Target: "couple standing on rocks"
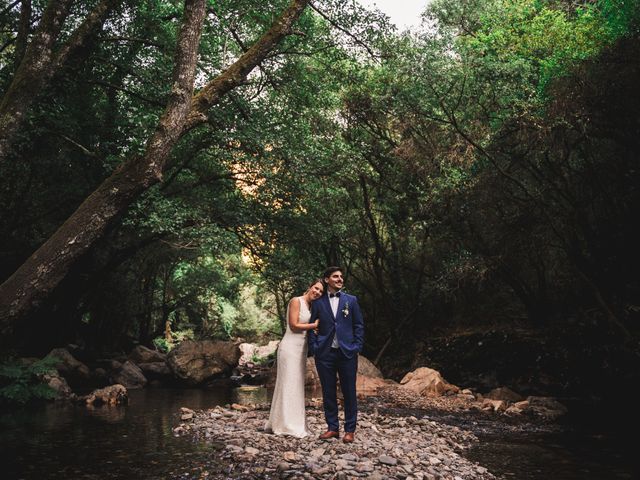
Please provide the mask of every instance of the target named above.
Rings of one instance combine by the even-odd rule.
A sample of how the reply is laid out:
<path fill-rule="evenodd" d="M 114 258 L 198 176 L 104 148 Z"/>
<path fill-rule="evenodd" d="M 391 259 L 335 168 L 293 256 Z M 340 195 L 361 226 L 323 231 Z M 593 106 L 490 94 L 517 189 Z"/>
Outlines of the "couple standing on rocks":
<path fill-rule="evenodd" d="M 315 279 L 304 294 L 291 300 L 287 310 L 287 328 L 277 352 L 277 377 L 268 420 L 265 429 L 277 435 L 289 435 L 301 438 L 311 434 L 305 417 L 305 381 L 307 352 L 313 354 L 322 389 L 324 414 L 328 430 L 318 437 L 323 440 L 339 437 L 337 386 L 338 377 L 343 395 L 345 416 L 343 442 L 350 443 L 354 441 L 357 418 L 356 384 L 358 355 L 364 345 L 364 325 L 357 298 L 342 291 L 344 281 L 342 269 L 334 266 L 326 269 L 322 279 Z"/>

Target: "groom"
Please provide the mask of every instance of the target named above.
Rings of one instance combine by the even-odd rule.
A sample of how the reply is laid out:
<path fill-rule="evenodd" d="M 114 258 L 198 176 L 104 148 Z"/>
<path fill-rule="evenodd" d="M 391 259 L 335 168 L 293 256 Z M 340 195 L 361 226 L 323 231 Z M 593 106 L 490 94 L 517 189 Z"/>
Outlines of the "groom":
<path fill-rule="evenodd" d="M 311 319 L 319 319 L 319 326 L 317 332 L 310 331 L 308 336 L 309 350 L 315 357 L 315 362 L 322 388 L 324 414 L 329 429 L 318 438 L 325 440 L 339 437 L 337 390 L 337 377 L 339 378 L 344 400 L 345 419 L 343 443 L 353 443 L 357 419 L 356 374 L 357 376 L 358 354 L 362 349 L 364 341 L 364 326 L 361 311 L 356 297 L 341 291 L 344 281 L 341 267 L 328 267 L 324 273 L 323 278 L 327 287 L 323 296 L 312 304 Z"/>

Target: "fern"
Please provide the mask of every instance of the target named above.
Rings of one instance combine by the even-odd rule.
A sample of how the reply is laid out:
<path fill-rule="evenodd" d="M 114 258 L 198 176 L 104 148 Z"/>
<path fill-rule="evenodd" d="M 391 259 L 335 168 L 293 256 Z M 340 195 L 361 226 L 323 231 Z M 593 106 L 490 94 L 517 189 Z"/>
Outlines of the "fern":
<path fill-rule="evenodd" d="M 37 361 L 29 365 L 19 360 L 13 359 L 0 364 L 0 402 L 12 404 L 25 404 L 31 401 L 38 400 L 49 400 L 55 398 L 57 392 L 43 381 L 43 376 L 56 370 L 54 366 L 58 360 L 54 358 L 46 358 Z"/>

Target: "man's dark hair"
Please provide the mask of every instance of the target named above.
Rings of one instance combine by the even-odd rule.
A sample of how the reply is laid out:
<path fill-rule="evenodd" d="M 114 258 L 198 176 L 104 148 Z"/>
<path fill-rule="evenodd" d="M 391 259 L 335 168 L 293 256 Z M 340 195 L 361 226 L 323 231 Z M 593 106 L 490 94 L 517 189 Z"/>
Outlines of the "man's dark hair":
<path fill-rule="evenodd" d="M 330 277 L 331 275 L 337 271 L 339 271 L 342 273 L 344 273 L 343 269 L 341 267 L 337 266 L 331 266 L 327 268 L 326 269 L 323 274 L 323 279 L 326 278 Z"/>

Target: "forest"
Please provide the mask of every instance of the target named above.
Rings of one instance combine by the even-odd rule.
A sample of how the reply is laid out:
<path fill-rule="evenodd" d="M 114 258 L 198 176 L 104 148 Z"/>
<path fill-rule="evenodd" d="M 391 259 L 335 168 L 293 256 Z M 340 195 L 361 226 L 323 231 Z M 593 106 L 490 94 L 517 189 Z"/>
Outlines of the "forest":
<path fill-rule="evenodd" d="M 347 290 L 359 297 L 366 324 L 365 354 L 391 379 L 420 365 L 431 365 L 453 380 L 478 387 L 515 386 L 522 391 L 605 399 L 618 384 L 638 381 L 640 300 L 638 215 L 640 211 L 638 155 L 640 146 L 640 9 L 637 0 L 432 0 L 425 9 L 420 29 L 400 32 L 383 13 L 346 0 L 139 0 L 4 0 L 0 10 L 0 312 L 3 362 L 19 356 L 42 356 L 55 347 L 74 344 L 90 358 L 129 350 L 137 344 L 166 351 L 185 339 L 244 339 L 262 343 L 282 336 L 286 303 L 331 264 L 344 268 Z"/>

